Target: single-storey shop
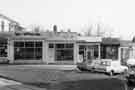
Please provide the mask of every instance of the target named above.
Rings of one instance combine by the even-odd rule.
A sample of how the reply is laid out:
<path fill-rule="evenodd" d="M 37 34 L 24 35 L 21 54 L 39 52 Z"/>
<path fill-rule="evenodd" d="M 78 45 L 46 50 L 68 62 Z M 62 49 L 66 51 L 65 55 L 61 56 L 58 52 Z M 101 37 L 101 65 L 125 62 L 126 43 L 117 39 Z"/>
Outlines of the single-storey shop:
<path fill-rule="evenodd" d="M 71 32 L 57 32 L 34 33 L 30 33 L 26 32 L 20 33 L 6 32 L 8 33 L 3 33 L 0 38 L 0 55 L 1 59 L 6 58 L 8 59 L 10 63 L 52 63 L 65 64 L 63 63 L 71 64 L 75 64 L 81 60 L 79 59 L 85 60 L 83 61 L 88 60 L 86 61 L 91 62 L 93 60 L 107 59 L 118 60 L 119 58 L 119 49 L 120 45 L 119 40 L 111 39 L 107 39 L 99 37 L 86 37 L 77 35 L 77 33 Z M 110 43 L 108 42 L 112 40 L 113 42 Z"/>

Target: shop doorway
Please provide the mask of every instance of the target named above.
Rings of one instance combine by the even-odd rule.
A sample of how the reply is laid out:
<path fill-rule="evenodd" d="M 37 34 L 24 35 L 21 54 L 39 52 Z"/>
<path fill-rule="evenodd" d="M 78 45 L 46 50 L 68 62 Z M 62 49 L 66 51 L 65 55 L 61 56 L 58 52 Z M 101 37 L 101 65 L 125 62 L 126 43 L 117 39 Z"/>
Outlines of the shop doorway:
<path fill-rule="evenodd" d="M 93 48 L 90 48 L 86 49 L 86 58 L 88 63 L 91 63 L 94 58 L 94 49 Z"/>
<path fill-rule="evenodd" d="M 85 62 L 91 63 L 93 59 L 94 60 L 99 58 L 99 50 L 98 52 L 99 48 L 98 50 L 98 45 L 80 45 L 79 48 L 79 54 L 83 59 L 84 63 Z"/>

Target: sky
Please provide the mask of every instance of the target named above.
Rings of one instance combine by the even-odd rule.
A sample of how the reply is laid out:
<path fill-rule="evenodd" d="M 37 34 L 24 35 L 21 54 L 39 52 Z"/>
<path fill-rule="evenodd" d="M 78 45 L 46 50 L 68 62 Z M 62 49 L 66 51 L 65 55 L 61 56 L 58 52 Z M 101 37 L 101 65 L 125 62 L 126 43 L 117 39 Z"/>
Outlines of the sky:
<path fill-rule="evenodd" d="M 135 34 L 135 0 L 0 0 L 0 13 L 1 13 L 19 22 L 26 27 L 30 27 L 32 25 L 39 25 L 45 28 L 46 29 L 52 29 L 53 24 L 57 25 L 59 30 L 64 30 L 66 31 L 70 27 L 71 31 L 78 32 L 83 32 L 87 30 L 91 25 L 95 26 L 98 22 L 106 31 L 113 33 L 110 33 L 114 36 L 119 36 L 124 39 L 132 39 L 132 38 Z"/>

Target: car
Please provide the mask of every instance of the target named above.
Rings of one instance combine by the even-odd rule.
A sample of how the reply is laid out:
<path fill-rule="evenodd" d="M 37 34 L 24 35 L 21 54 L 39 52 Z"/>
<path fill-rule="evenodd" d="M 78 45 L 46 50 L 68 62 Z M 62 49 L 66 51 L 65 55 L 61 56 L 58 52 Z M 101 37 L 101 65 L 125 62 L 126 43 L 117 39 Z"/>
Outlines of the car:
<path fill-rule="evenodd" d="M 130 66 L 128 71 L 126 75 L 125 75 L 128 83 L 130 84 L 135 83 L 135 67 L 134 66 Z"/>
<path fill-rule="evenodd" d="M 135 66 L 135 59 L 133 58 L 129 58 L 126 63 L 128 66 Z"/>
<path fill-rule="evenodd" d="M 111 75 L 112 75 L 116 73 L 120 74 L 121 73 L 126 73 L 128 71 L 128 67 L 123 65 L 121 65 L 121 62 L 116 60 L 117 61 L 110 61 L 110 63 L 108 62 L 109 63 L 106 67 L 106 72 L 110 74 Z"/>
<path fill-rule="evenodd" d="M 8 64 L 9 63 L 9 59 L 4 57 L 1 57 L 0 59 L 0 63 L 3 64 Z"/>
<path fill-rule="evenodd" d="M 126 66 L 121 65 L 120 63 L 121 62 L 117 60 L 115 61 L 114 61 L 110 59 L 105 59 L 107 60 L 93 60 L 92 63 L 81 63 L 77 65 L 77 68 L 80 70 L 85 70 L 94 71 L 107 73 L 112 76 L 113 74 L 117 73 L 121 74 L 119 73 L 124 73 L 128 71 L 128 67 Z"/>
<path fill-rule="evenodd" d="M 77 68 L 81 71 L 92 71 L 93 72 L 94 71 L 96 66 L 100 64 L 100 60 L 93 60 L 92 62 L 84 61 L 86 62 L 77 63 Z"/>

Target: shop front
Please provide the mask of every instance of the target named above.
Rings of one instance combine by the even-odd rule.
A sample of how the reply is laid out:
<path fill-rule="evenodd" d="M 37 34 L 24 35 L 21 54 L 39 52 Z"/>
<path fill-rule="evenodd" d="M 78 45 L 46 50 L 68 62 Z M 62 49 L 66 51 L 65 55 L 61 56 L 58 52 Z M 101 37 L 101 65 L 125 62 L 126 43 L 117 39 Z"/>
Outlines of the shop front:
<path fill-rule="evenodd" d="M 100 55 L 99 51 L 101 50 L 99 50 L 100 46 L 97 44 L 93 45 L 95 44 L 82 44 L 80 45 L 79 46 L 79 56 L 84 60 L 82 61 L 86 61 L 90 63 L 91 62 L 93 61 L 91 60 L 96 60 L 100 58 L 99 54 Z"/>
<path fill-rule="evenodd" d="M 115 38 L 104 38 L 102 39 L 101 48 L 101 59 L 108 59 L 115 60 L 119 60 L 119 53 L 120 43 L 119 39 Z"/>
<path fill-rule="evenodd" d="M 131 41 L 126 41 L 122 40 L 121 42 L 120 51 L 120 59 L 122 64 L 125 65 L 126 65 L 128 59 L 135 59 L 135 43 L 134 43 Z"/>
<path fill-rule="evenodd" d="M 72 43 L 60 42 L 62 43 L 56 42 L 52 42 L 54 43 L 49 43 L 48 46 L 48 63 L 72 63 L 73 64 L 74 63 L 74 59 L 75 55 L 74 54 L 74 43 L 70 42 Z"/>
<path fill-rule="evenodd" d="M 44 62 L 43 51 L 44 47 L 43 46 L 44 42 L 44 38 L 32 36 L 19 36 L 21 37 L 17 36 L 13 36 L 15 37 L 11 37 L 9 43 L 9 55 L 10 63 L 42 63 Z"/>
<path fill-rule="evenodd" d="M 100 54 L 101 56 L 100 52 L 101 38 L 102 37 L 82 37 L 78 38 L 77 44 L 78 46 L 78 60 L 80 60 L 82 62 L 86 62 L 90 63 L 94 60 L 100 60 Z"/>
<path fill-rule="evenodd" d="M 4 63 L 8 62 L 8 38 L 0 37 L 0 63 Z"/>

